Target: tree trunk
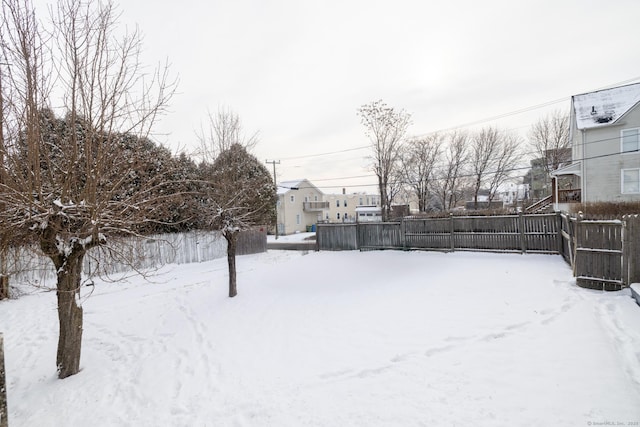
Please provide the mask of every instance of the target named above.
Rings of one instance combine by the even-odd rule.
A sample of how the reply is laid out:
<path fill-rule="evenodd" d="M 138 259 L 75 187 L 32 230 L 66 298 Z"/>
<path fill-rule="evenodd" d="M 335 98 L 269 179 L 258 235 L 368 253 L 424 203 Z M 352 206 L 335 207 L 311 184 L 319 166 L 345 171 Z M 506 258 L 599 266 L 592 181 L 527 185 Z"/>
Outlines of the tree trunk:
<path fill-rule="evenodd" d="M 9 298 L 9 277 L 7 265 L 7 253 L 8 251 L 3 241 L 2 245 L 2 249 L 0 251 L 0 300 Z"/>
<path fill-rule="evenodd" d="M 0 273 L 0 300 L 9 298 L 9 276 L 2 273 Z"/>
<path fill-rule="evenodd" d="M 57 287 L 59 330 L 59 337 L 57 353 L 57 361 L 58 377 L 62 379 L 75 374 L 79 372 L 83 323 L 83 309 L 79 303 L 82 266 L 84 254 L 73 253 L 65 258 L 61 268 L 58 268 Z"/>
<path fill-rule="evenodd" d="M 238 232 L 226 232 L 225 230 L 224 235 L 227 241 L 227 255 L 229 275 L 229 297 L 235 297 L 237 294 L 236 269 L 236 256 L 237 240 Z"/>

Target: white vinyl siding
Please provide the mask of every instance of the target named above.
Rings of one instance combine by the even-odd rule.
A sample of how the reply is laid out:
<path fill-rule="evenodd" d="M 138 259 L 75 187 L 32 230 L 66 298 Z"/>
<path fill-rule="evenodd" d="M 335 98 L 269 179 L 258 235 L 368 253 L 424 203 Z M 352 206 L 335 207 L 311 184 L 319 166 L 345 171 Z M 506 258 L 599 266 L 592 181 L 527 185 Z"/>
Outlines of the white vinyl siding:
<path fill-rule="evenodd" d="M 636 194 L 640 193 L 640 169 L 623 169 L 621 172 L 621 181 L 622 185 L 621 192 L 624 194 Z"/>

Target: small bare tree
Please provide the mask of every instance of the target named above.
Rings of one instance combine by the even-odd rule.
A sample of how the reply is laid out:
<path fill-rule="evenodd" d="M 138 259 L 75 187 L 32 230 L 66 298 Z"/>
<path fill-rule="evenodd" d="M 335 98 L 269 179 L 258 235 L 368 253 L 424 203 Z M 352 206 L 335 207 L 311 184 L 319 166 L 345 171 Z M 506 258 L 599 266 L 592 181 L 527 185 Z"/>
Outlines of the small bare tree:
<path fill-rule="evenodd" d="M 362 106 L 357 110 L 365 129 L 365 133 L 372 143 L 373 154 L 372 169 L 378 179 L 378 184 L 381 200 L 382 221 L 388 221 L 392 200 L 390 196 L 390 184 L 394 176 L 394 171 L 398 166 L 398 162 L 402 140 L 411 122 L 411 115 L 403 110 L 397 111 L 382 101 L 378 100 Z"/>
<path fill-rule="evenodd" d="M 45 50 L 38 42 L 41 38 L 34 9 L 28 0 L 3 0 L 3 9 L 9 11 L 10 23 L 4 27 L 4 55 L 12 58 L 10 128 L 14 130 L 4 142 L 5 178 L 0 190 L 0 204 L 6 207 L 0 214 L 1 234 L 10 233 L 16 241 L 25 244 L 33 241 L 53 263 L 57 276 L 59 335 L 56 366 L 61 379 L 79 372 L 83 319 L 80 290 L 84 258 L 92 248 L 106 247 L 119 236 L 141 234 L 152 222 L 163 222 L 155 208 L 172 196 L 162 191 L 163 177 L 146 174 L 144 170 L 155 170 L 145 149 L 147 133 L 172 96 L 175 86 L 169 80 L 166 66 L 149 75 L 143 75 L 139 58 L 142 41 L 138 31 L 115 37 L 118 14 L 111 3 L 76 0 L 62 0 L 53 11 L 51 32 Z M 50 106 L 52 100 L 44 83 L 49 75 L 64 93 L 61 109 L 65 118 L 58 118 Z M 56 66 L 48 70 L 44 66 L 55 62 Z"/>
<path fill-rule="evenodd" d="M 494 200 L 497 195 L 500 188 L 513 177 L 522 160 L 523 156 L 521 148 L 522 146 L 522 140 L 517 135 L 509 133 L 503 133 L 500 145 L 496 154 L 493 160 L 493 166 L 486 183 L 486 186 L 489 191 L 488 199 L 490 204 Z"/>
<path fill-rule="evenodd" d="M 207 202 L 211 210 L 212 227 L 221 230 L 227 242 L 227 256 L 229 272 L 229 297 L 235 297 L 237 293 L 236 266 L 236 254 L 238 234 L 244 230 L 248 230 L 257 226 L 272 226 L 275 222 L 275 211 L 276 189 L 268 169 L 242 146 L 238 144 L 234 144 L 220 153 L 211 167 L 210 183 Z"/>
<path fill-rule="evenodd" d="M 418 201 L 418 207 L 420 212 L 426 212 L 432 190 L 432 181 L 441 151 L 442 141 L 442 137 L 438 134 L 433 134 L 423 137 L 410 139 L 404 146 L 401 157 L 402 169 L 404 180 L 409 188 L 411 188 Z"/>
<path fill-rule="evenodd" d="M 197 138 L 199 142 L 199 154 L 202 159 L 207 162 L 212 163 L 218 156 L 222 152 L 230 149 L 232 145 L 237 144 L 245 147 L 250 153 L 258 141 L 258 131 L 248 136 L 244 135 L 242 124 L 239 115 L 229 108 L 220 107 L 215 114 L 210 111 L 207 114 L 207 128 L 203 126 L 197 134 Z"/>
<path fill-rule="evenodd" d="M 569 138 L 569 116 L 558 110 L 557 110 L 537 121 L 531 128 L 528 135 L 529 144 L 533 150 L 537 158 L 543 159 L 542 165 L 547 175 L 571 160 L 571 142 Z"/>
<path fill-rule="evenodd" d="M 458 202 L 462 197 L 465 178 L 464 173 L 464 167 L 468 157 L 468 135 L 464 132 L 458 131 L 454 131 L 444 136 L 442 156 L 435 173 L 436 175 L 432 185 L 435 193 L 439 200 L 443 210 L 448 211 L 454 208 Z"/>
<path fill-rule="evenodd" d="M 494 198 L 497 190 L 517 165 L 521 158 L 519 146 L 520 142 L 518 138 L 494 127 L 487 127 L 475 133 L 471 139 L 469 165 L 473 181 L 474 209 L 478 209 L 478 197 L 481 189 L 489 190 L 489 202 Z"/>

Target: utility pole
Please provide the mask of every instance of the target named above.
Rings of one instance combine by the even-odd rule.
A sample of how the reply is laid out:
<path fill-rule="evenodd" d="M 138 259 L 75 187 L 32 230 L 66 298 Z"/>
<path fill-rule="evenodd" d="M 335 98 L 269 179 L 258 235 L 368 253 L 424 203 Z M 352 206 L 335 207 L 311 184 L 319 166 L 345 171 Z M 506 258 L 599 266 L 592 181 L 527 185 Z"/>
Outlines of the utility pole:
<path fill-rule="evenodd" d="M 274 185 L 276 189 L 276 193 L 277 193 L 277 189 L 276 170 L 276 164 L 280 164 L 280 160 L 270 160 L 266 159 L 264 163 L 271 164 L 272 164 L 273 168 L 273 173 Z M 276 215 L 275 234 L 275 238 L 277 241 L 278 237 L 278 204 L 279 196 L 277 196 L 276 205 Z"/>

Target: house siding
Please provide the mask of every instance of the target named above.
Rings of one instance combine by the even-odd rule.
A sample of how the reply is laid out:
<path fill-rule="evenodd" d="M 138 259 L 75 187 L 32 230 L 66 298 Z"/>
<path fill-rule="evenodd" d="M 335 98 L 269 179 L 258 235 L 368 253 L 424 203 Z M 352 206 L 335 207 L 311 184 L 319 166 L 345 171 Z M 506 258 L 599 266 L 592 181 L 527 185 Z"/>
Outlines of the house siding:
<path fill-rule="evenodd" d="M 307 227 L 317 223 L 319 219 L 322 219 L 323 212 L 312 211 L 310 212 L 304 210 L 305 197 L 307 201 L 323 201 L 323 193 L 314 186 L 307 180 L 302 180 L 298 183 L 297 190 L 289 190 L 284 193 L 279 195 L 279 202 L 277 208 L 278 233 L 283 235 L 306 231 Z M 291 202 L 291 196 L 295 198 Z"/>
<path fill-rule="evenodd" d="M 631 128 L 640 127 L 640 107 L 638 106 L 631 110 L 614 125 L 582 131 L 578 130 L 573 139 L 580 147 L 575 151 L 584 153 L 583 167 L 582 196 L 584 202 L 612 202 L 635 201 L 640 200 L 640 194 L 621 194 L 621 173 L 622 169 L 640 168 L 640 152 L 620 154 L 621 146 L 621 130 Z M 584 131 L 584 146 L 581 145 Z"/>

